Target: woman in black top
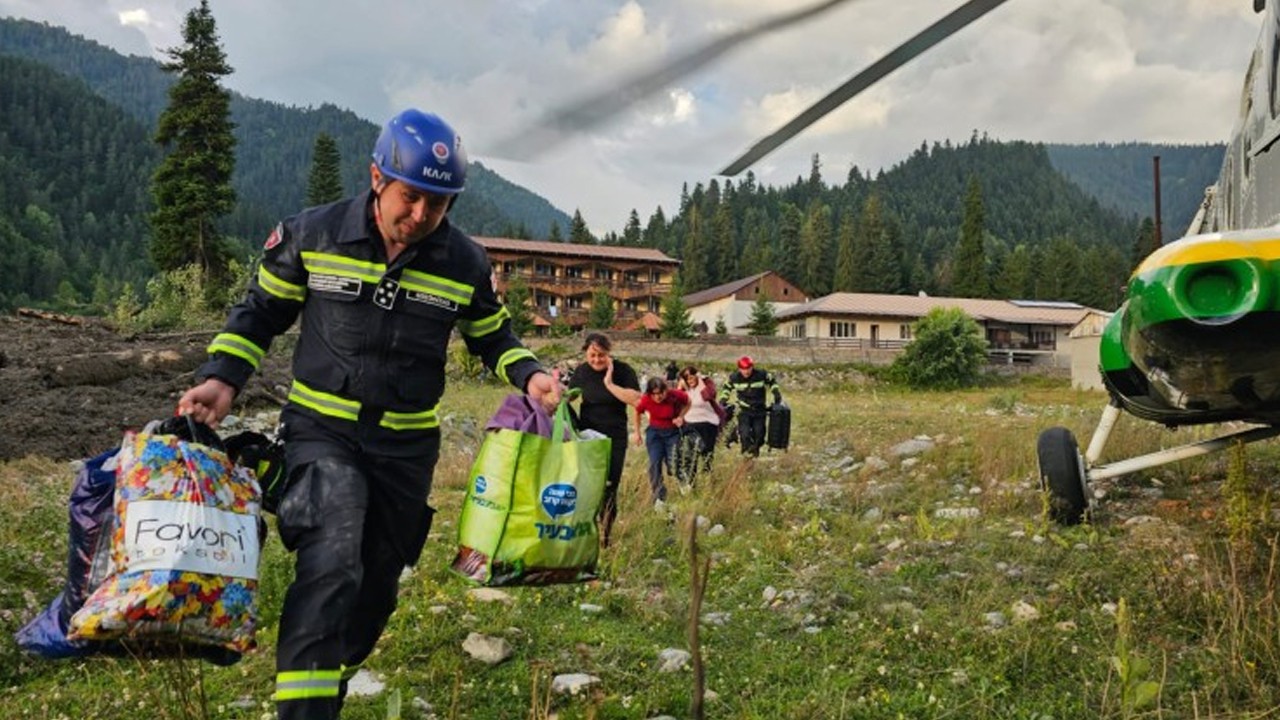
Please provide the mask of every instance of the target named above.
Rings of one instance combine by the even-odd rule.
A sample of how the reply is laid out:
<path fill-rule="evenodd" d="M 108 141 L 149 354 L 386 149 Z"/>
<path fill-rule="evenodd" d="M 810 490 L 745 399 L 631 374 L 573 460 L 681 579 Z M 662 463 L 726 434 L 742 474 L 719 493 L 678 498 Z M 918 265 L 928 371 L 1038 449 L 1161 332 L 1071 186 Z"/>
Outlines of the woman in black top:
<path fill-rule="evenodd" d="M 578 414 L 580 429 L 592 429 L 611 438 L 611 455 L 609 473 L 599 516 L 603 544 L 608 547 L 611 528 L 617 513 L 617 498 L 628 441 L 627 407 L 638 401 L 641 395 L 638 377 L 632 367 L 611 357 L 612 343 L 603 333 L 588 333 L 583 341 L 584 361 L 575 368 L 568 381 L 568 387 L 582 389 L 581 404 Z"/>

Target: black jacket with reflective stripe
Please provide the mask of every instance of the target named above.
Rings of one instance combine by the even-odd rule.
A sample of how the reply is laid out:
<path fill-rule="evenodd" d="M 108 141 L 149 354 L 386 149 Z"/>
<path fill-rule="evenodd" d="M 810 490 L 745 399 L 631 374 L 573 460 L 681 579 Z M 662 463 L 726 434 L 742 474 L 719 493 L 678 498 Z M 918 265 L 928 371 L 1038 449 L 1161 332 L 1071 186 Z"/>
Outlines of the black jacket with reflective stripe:
<path fill-rule="evenodd" d="M 755 367 L 745 377 L 739 369 L 731 373 L 721 389 L 719 399 L 722 404 L 727 404 L 732 399 L 736 407 L 749 411 L 764 412 L 768 407 L 770 394 L 775 403 L 781 400 L 780 390 L 772 374 Z"/>
<path fill-rule="evenodd" d="M 509 315 L 494 291 L 489 261 L 483 248 L 445 220 L 433 234 L 402 251 L 388 268 L 383 242 L 372 221 L 371 191 L 358 196 L 305 210 L 279 224 L 266 243 L 264 257 L 244 299 L 231 310 L 224 331 L 210 344 L 210 360 L 198 371 L 201 377 L 216 376 L 242 389 L 267 351 L 273 338 L 289 328 L 301 312 L 301 331 L 293 359 L 293 375 L 312 395 L 327 395 L 368 408 L 405 413 L 425 412 L 436 406 L 444 390 L 448 339 L 456 325 L 470 351 L 507 382 L 520 389 L 541 365 L 512 332 Z"/>

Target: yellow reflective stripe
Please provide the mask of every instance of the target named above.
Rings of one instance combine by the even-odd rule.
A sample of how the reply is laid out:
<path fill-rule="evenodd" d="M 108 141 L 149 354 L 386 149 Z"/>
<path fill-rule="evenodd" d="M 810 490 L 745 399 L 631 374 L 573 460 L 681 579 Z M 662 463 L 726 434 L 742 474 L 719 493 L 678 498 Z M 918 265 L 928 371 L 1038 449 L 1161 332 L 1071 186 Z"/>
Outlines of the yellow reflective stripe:
<path fill-rule="evenodd" d="M 446 298 L 464 306 L 469 305 L 474 291 L 474 287 L 442 277 L 410 269 L 405 269 L 402 274 L 401 285 L 407 289 L 436 295 Z"/>
<path fill-rule="evenodd" d="M 459 320 L 457 324 L 461 333 L 474 338 L 482 337 L 499 329 L 504 321 L 510 318 L 509 310 L 504 306 L 497 312 L 486 318 L 473 321 Z"/>
<path fill-rule="evenodd" d="M 385 264 L 357 260 L 338 255 L 311 251 L 302 251 L 303 267 L 310 273 L 334 275 L 353 278 L 375 283 L 379 282 L 386 270 Z"/>
<path fill-rule="evenodd" d="M 341 670 L 311 670 L 309 671 L 286 671 L 277 674 L 275 700 L 281 701 L 317 698 L 338 697 L 340 688 Z"/>
<path fill-rule="evenodd" d="M 250 364 L 256 370 L 266 353 L 260 346 L 239 335 L 230 333 L 219 333 L 207 348 L 208 353 L 223 352 L 241 358 Z"/>
<path fill-rule="evenodd" d="M 318 391 L 309 388 L 299 381 L 294 380 L 288 396 L 288 400 L 311 409 L 323 415 L 356 421 L 360 410 L 360 403 L 331 394 Z"/>
<path fill-rule="evenodd" d="M 298 380 L 294 380 L 288 396 L 289 401 L 296 403 L 326 416 L 352 421 L 359 420 L 361 404 L 357 401 L 310 388 Z M 379 426 L 394 430 L 428 429 L 439 427 L 438 406 L 428 410 L 412 412 L 385 411 L 379 421 Z"/>
<path fill-rule="evenodd" d="M 437 407 L 421 412 L 405 412 L 385 411 L 379 423 L 380 426 L 395 430 L 420 429 L 434 428 L 439 426 L 439 421 L 437 415 Z"/>
<path fill-rule="evenodd" d="M 271 273 L 264 265 L 259 265 L 257 276 L 258 285 L 265 291 L 272 295 L 281 299 L 300 302 L 305 299 L 305 287 L 285 281 Z"/>
<path fill-rule="evenodd" d="M 507 367 L 518 361 L 525 359 L 531 359 L 536 360 L 536 356 L 527 348 L 519 347 L 507 351 L 500 356 L 498 361 L 496 370 L 499 377 L 505 382 L 510 384 L 510 380 L 507 374 Z"/>

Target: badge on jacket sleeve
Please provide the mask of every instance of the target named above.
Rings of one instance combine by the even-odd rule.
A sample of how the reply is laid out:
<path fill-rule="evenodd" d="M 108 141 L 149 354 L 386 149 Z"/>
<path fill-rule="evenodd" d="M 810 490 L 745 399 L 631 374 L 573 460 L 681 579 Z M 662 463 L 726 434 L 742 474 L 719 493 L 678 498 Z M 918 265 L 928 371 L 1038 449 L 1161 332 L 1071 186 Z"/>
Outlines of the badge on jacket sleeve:
<path fill-rule="evenodd" d="M 283 241 L 283 231 L 282 224 L 278 223 L 266 240 L 263 247 L 264 251 L 268 251 L 278 246 Z"/>

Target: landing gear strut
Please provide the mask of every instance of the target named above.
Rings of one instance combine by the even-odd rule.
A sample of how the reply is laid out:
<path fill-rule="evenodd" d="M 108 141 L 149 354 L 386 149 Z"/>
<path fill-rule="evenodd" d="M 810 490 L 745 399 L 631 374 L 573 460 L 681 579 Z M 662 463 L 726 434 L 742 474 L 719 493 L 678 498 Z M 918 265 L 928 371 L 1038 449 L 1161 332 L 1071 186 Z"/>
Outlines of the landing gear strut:
<path fill-rule="evenodd" d="M 1089 511 L 1088 486 L 1090 482 L 1124 475 L 1221 450 L 1236 442 L 1248 443 L 1280 435 L 1280 425 L 1256 426 L 1209 439 L 1106 464 L 1097 463 L 1122 408 L 1114 401 L 1106 407 L 1085 454 L 1081 457 L 1075 437 L 1066 428 L 1054 427 L 1044 430 L 1038 438 L 1037 451 L 1041 488 L 1050 494 L 1049 510 L 1052 520 L 1065 525 L 1079 524 Z"/>

